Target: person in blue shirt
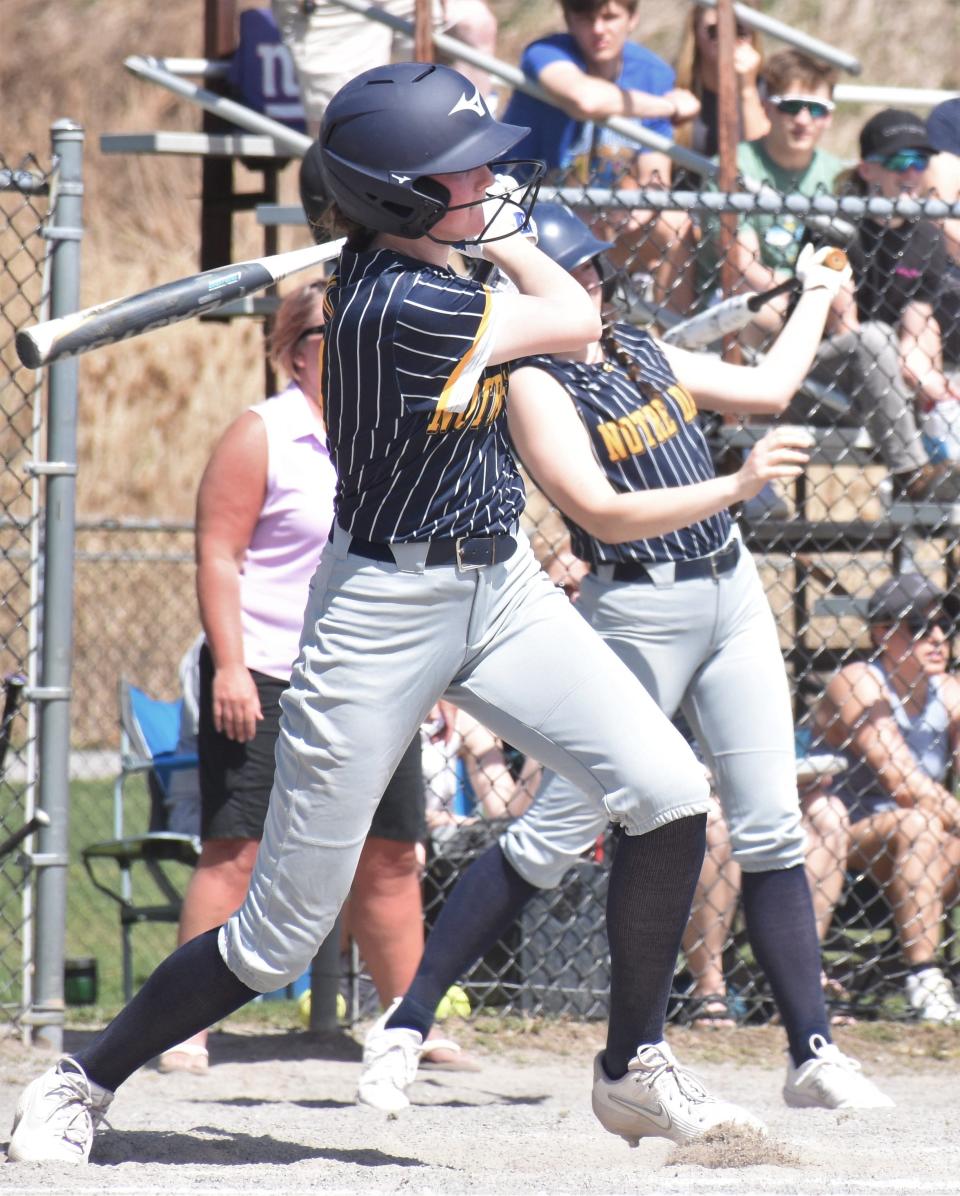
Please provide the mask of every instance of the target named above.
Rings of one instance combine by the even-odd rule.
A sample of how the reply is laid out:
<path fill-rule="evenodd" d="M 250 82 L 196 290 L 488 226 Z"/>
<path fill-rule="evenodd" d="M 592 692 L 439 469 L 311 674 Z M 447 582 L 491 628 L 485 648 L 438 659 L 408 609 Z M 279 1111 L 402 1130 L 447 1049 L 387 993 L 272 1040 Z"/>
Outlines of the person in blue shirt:
<path fill-rule="evenodd" d="M 558 182 L 569 180 L 604 187 L 670 186 L 672 161 L 666 153 L 645 149 L 602 124 L 609 117 L 625 117 L 670 140 L 675 126 L 694 119 L 701 106 L 691 91 L 676 87 L 673 68 L 647 48 L 630 39 L 638 23 L 638 0 L 560 0 L 567 31 L 542 38 L 525 47 L 520 63 L 526 77 L 541 86 L 550 98 L 550 104 L 516 90 L 503 119 L 531 129 L 517 148 L 518 155 L 543 160 Z M 684 213 L 624 209 L 593 230 L 603 238 L 617 242 L 610 259 L 616 264 L 653 273 L 660 299 L 667 299 L 682 268 L 683 235 L 688 221 Z"/>

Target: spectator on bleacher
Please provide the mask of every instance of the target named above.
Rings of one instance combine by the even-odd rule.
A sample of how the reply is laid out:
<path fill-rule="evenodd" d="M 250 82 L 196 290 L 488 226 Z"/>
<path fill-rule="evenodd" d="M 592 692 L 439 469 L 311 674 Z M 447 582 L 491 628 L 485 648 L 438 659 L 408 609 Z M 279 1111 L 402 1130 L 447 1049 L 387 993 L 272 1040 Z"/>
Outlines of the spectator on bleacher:
<path fill-rule="evenodd" d="M 199 654 L 199 758 L 202 852 L 182 906 L 178 940 L 181 944 L 223 922 L 244 901 L 262 833 L 273 779 L 281 697 L 297 654 L 308 587 L 331 525 L 335 480 L 319 403 L 319 364 L 323 333 L 322 287 L 310 283 L 288 294 L 277 313 L 271 347 L 273 360 L 292 380 L 284 391 L 240 415 L 224 432 L 203 473 L 197 496 L 197 589 L 205 643 Z M 387 1003 L 410 982 L 422 950 L 423 930 L 417 846 L 426 833 L 419 738 L 413 740 L 384 795 L 363 849 L 344 918 L 383 1001 Z M 207 1071 L 206 1032 L 162 1054 L 161 1071 Z M 457 1050 L 444 1044 L 444 1061 Z"/>
<path fill-rule="evenodd" d="M 960 96 L 940 102 L 929 114 L 927 121 L 927 130 L 930 143 L 937 152 L 931 160 L 927 181 L 934 194 L 946 202 L 954 203 L 960 200 Z M 960 268 L 960 216 L 944 220 L 943 227 L 947 249 L 955 266 Z"/>
<path fill-rule="evenodd" d="M 924 298 L 958 302 L 945 281 L 942 234 L 929 222 L 861 220 L 850 252 L 854 270 L 853 284 L 838 296 L 828 321 L 829 336 L 820 347 L 811 375 L 812 391 L 799 393 L 787 414 L 798 421 L 829 425 L 835 421 L 863 423 L 890 473 L 895 496 L 953 501 L 960 496 L 960 467 L 942 438 L 938 448 L 924 442 L 919 405 L 953 397 L 939 364 L 943 357 L 938 327 Z M 866 124 L 861 134 L 862 162 L 852 171 L 840 173 L 840 161 L 817 146 L 829 124 L 834 70 L 792 49 L 771 56 L 764 67 L 771 131 L 759 142 L 739 147 L 738 160 L 742 175 L 771 185 L 782 194 L 841 188 L 864 194 L 878 190 L 889 198 L 917 189 L 929 155 L 925 128 L 918 118 L 887 109 Z M 804 223 L 791 215 L 754 213 L 742 219 L 732 251 L 739 289 L 761 291 L 791 276 L 806 233 Z M 791 301 L 785 297 L 766 305 L 744 338 L 756 345 L 779 327 Z M 697 268 L 712 284 L 718 272 L 716 223 L 709 221 Z M 913 169 L 887 170 L 882 162 L 906 150 Z M 899 253 L 906 248 L 916 260 L 893 267 Z M 958 416 L 955 456 L 960 457 L 960 420 Z M 950 414 L 949 404 L 935 414 Z"/>
<path fill-rule="evenodd" d="M 665 152 L 644 149 L 601 123 L 610 116 L 632 119 L 670 140 L 675 127 L 694 119 L 701 104 L 691 92 L 675 86 L 674 71 L 662 58 L 630 38 L 638 23 L 638 0 L 560 0 L 567 31 L 535 40 L 524 49 L 520 64 L 526 77 L 542 87 L 553 103 L 546 103 L 516 90 L 503 117 L 509 122 L 530 127 L 531 133 L 514 148 L 516 156 L 543 159 L 556 182 L 614 188 L 671 185 L 671 159 Z M 667 297 L 683 262 L 674 256 L 683 251 L 688 217 L 678 212 L 656 213 L 625 208 L 607 213 L 604 227 L 597 226 L 597 234 L 616 241 L 612 257 L 618 264 L 657 273 L 659 292 Z"/>
<path fill-rule="evenodd" d="M 436 704 L 421 727 L 421 748 L 426 795 L 426 822 L 432 837 L 444 837 L 457 827 L 478 818 L 493 820 L 519 817 L 531 804 L 539 781 L 540 767 L 535 761 L 525 757 L 518 765 L 513 762 L 501 741 L 467 712 L 444 700 Z"/>
<path fill-rule="evenodd" d="M 875 419 L 869 426 L 893 474 L 895 492 L 913 500 L 956 501 L 960 496 L 960 372 L 960 273 L 949 262 L 942 225 L 928 219 L 870 215 L 858 222 L 856 237 L 849 250 L 854 273 L 854 293 L 837 313 L 848 339 L 868 342 L 859 370 L 865 389 L 880 381 L 887 429 L 884 433 Z M 860 133 L 860 163 L 849 173 L 845 187 L 850 193 L 889 199 L 918 196 L 925 190 L 924 175 L 934 151 L 923 120 L 907 110 L 885 109 L 866 122 Z M 820 355 L 818 370 L 828 372 L 829 346 Z M 870 418 L 870 406 L 861 395 L 857 402 L 865 420 Z M 928 437 L 925 448 L 916 427 L 921 423 Z M 837 342 L 842 349 L 846 342 L 842 335 Z"/>
<path fill-rule="evenodd" d="M 327 0 L 271 0 L 272 10 L 283 40 L 294 59 L 309 135 L 316 138 L 327 103 L 343 84 L 362 72 L 391 62 L 391 56 L 411 57 L 409 42 L 400 52 L 395 46 L 398 35 L 386 25 Z M 496 51 L 497 21 L 485 0 L 433 0 L 433 25 L 492 57 Z M 496 107 L 496 92 L 488 73 L 459 60 L 455 67 L 472 81 L 487 99 L 493 111 Z M 414 22 L 415 0 L 371 0 L 372 4 L 395 17 Z"/>
<path fill-rule="evenodd" d="M 750 183 L 765 184 L 782 195 L 797 193 L 807 196 L 832 191 L 843 166 L 841 160 L 819 146 L 832 121 L 835 69 L 797 50 L 785 49 L 767 59 L 761 72 L 765 95 L 762 101 L 770 129 L 756 140 L 740 142 L 737 153 L 738 174 Z M 770 213 L 755 211 L 742 216 L 731 252 L 737 290 L 764 291 L 792 276 L 805 238 L 806 227 L 799 217 L 788 212 Z M 719 269 L 719 242 L 715 218 L 704 221 L 704 237 L 698 261 L 702 287 L 711 288 L 717 284 Z M 789 302 L 785 297 L 764 307 L 758 325 L 768 330 L 778 327 Z"/>
<path fill-rule="evenodd" d="M 717 9 L 694 4 L 690 7 L 676 61 L 676 86 L 692 93 L 700 103 L 700 110 L 694 119 L 677 127 L 674 136 L 675 142 L 710 158 L 718 154 L 718 104 L 719 70 L 717 25 Z M 756 30 L 738 20 L 733 59 L 740 119 L 739 141 L 754 142 L 770 130 L 770 122 L 763 104 L 760 80 L 763 58 Z M 697 185 L 699 178 L 684 170 L 683 183 L 690 186 Z M 680 179 L 675 178 L 675 185 L 680 185 Z"/>
<path fill-rule="evenodd" d="M 707 850 L 684 940 L 687 968 L 693 981 L 682 1016 L 685 1023 L 724 1028 L 737 1023 L 737 1013 L 728 996 L 723 954 L 732 933 L 740 892 L 740 869 L 734 857 L 729 832 L 718 801 L 708 815 Z M 811 893 L 818 937 L 822 943 L 843 889 L 850 836 L 849 821 L 842 801 L 830 791 L 829 776 L 816 775 L 803 782 L 798 774 L 802 823 L 806 838 L 805 870 Z M 828 1003 L 840 990 L 825 974 L 821 977 Z"/>
<path fill-rule="evenodd" d="M 867 616 L 872 648 L 868 660 L 843 666 L 830 681 L 815 713 L 815 726 L 823 742 L 846 756 L 849 767 L 836 781 L 837 792 L 850 811 L 852 842 L 847 864 L 852 871 L 869 874 L 889 904 L 907 969 L 905 988 L 910 1008 L 923 1020 L 960 1023 L 960 1005 L 937 959 L 945 910 L 956 902 L 960 885 L 960 804 L 947 785 L 950 771 L 960 765 L 960 679 L 947 672 L 950 642 L 957 630 L 958 603 L 918 573 L 906 573 L 881 585 L 869 599 Z"/>

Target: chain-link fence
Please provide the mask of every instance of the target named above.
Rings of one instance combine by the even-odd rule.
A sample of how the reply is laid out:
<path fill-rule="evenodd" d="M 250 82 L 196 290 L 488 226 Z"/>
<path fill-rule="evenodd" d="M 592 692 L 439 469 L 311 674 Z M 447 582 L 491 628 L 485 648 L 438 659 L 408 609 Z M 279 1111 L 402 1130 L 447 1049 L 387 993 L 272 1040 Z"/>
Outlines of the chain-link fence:
<path fill-rule="evenodd" d="M 938 679 L 943 663 L 951 663 L 952 634 L 909 611 L 880 637 L 865 622 L 866 602 L 883 581 L 901 574 L 920 573 L 949 591 L 955 586 L 957 472 L 946 432 L 927 423 L 894 328 L 861 312 L 855 329 L 836 321 L 808 380 L 785 414 L 737 423 L 703 413 L 719 472 L 731 472 L 773 419 L 814 429 L 812 462 L 793 486 L 764 493 L 737 512 L 746 545 L 755 554 L 776 621 L 794 700 L 799 780 L 810 841 L 808 868 L 824 939 L 825 980 L 831 1000 L 860 1016 L 912 1016 L 906 976 L 926 960 L 955 972 L 958 941 L 953 911 L 958 872 L 952 750 L 960 715 L 951 682 Z M 97 963 L 102 1001 L 119 997 L 119 911 L 90 886 L 78 860 L 81 846 L 109 831 L 119 735 L 116 690 L 121 676 L 159 697 L 176 697 L 178 660 L 197 632 L 190 525 L 154 523 L 80 521 L 76 537 L 72 747 L 73 788 L 68 957 Z M 761 212 L 770 227 L 751 243 L 758 261 L 764 245 L 814 238 L 843 239 L 851 250 L 864 222 L 883 222 L 891 210 L 861 199 L 617 191 L 571 183 L 561 194 L 604 233 L 630 233 L 619 316 L 684 342 L 680 323 L 693 311 L 710 311 L 718 291 L 756 290 L 745 248 L 719 244 L 723 213 Z M 617 836 L 605 834 L 556 891 L 539 896 L 464 982 L 474 1008 L 604 1016 L 608 975 L 604 922 L 605 884 Z M 460 715 L 440 710 L 423 733 L 430 827 L 423 895 L 428 925 L 462 868 L 533 798 L 540 769 Z M 739 883 L 720 812 L 710 822 L 710 855 L 677 979 L 670 1016 L 689 1020 L 714 992 L 725 1000 L 712 1008 L 744 1021 L 766 1020 L 774 1013 L 766 982 L 755 964 L 737 909 Z M 585 567 L 572 556 L 563 520 L 531 485 L 525 527 L 554 582 L 573 595 Z M 860 755 L 875 769 L 871 798 L 888 799 L 899 790 L 905 813 L 884 809 L 874 838 L 857 833 L 835 790 Z M 791 301 L 783 295 L 722 344 L 715 330 L 709 346 L 745 362 L 762 361 Z M 837 697 L 836 680 L 870 660 L 883 672 L 888 709 L 853 718 Z M 139 926 L 135 931 L 137 983 L 174 943 L 172 926 Z M 33 514 L 25 496 L 5 490 L 5 536 L 26 536 Z M 24 542 L 11 538 L 4 568 L 21 605 L 31 598 L 15 564 Z M 876 745 L 890 752 L 898 734 L 908 748 L 893 752 L 906 776 L 894 783 Z M 5 642 L 28 644 L 22 618 L 6 613 Z M 23 794 L 5 783 L 13 827 L 23 817 Z M 941 370 L 951 369 L 950 324 L 943 320 Z M 14 449 L 5 456 L 4 487 L 17 472 Z M 25 439 L 33 417 L 16 413 Z M 36 314 L 23 310 L 11 318 L 13 327 Z M 17 725 L 13 744 L 22 753 L 23 729 Z M 145 793 L 139 808 L 145 829 L 148 804 Z M 18 403 L 32 412 L 30 391 Z"/>
<path fill-rule="evenodd" d="M 27 823 L 33 812 L 35 797 L 31 765 L 36 747 L 36 727 L 30 708 L 23 700 L 37 646 L 39 604 L 36 571 L 40 525 L 39 495 L 32 463 L 37 459 L 42 397 L 36 374 L 19 367 L 14 346 L 15 330 L 40 318 L 48 293 L 46 277 L 48 246 L 43 230 L 49 216 L 50 170 L 31 155 L 13 164 L 0 156 L 0 406 L 3 415 L 0 430 L 0 668 L 4 683 L 4 704 L 0 742 L 0 836 L 8 842 Z M 33 912 L 30 859 L 20 841 L 0 856 L 0 1006 L 7 1017 L 19 1015 L 30 978 L 30 925 Z"/>
<path fill-rule="evenodd" d="M 798 781 L 808 841 L 807 871 L 824 946 L 824 988 L 837 1016 L 946 1017 L 954 1006 L 949 984 L 957 974 L 960 807 L 954 796 L 954 753 L 960 714 L 950 677 L 955 621 L 960 378 L 960 273 L 947 254 L 941 226 L 924 218 L 947 215 L 946 204 L 863 196 L 688 193 L 589 188 L 573 174 L 552 180 L 557 191 L 600 236 L 613 240 L 626 277 L 615 318 L 651 328 L 677 345 L 711 349 L 740 364 L 762 363 L 792 310 L 794 296 L 783 288 L 804 245 L 839 245 L 851 255 L 855 278 L 836 300 L 811 372 L 785 412 L 740 421 L 702 413 L 719 471 L 732 472 L 773 422 L 803 425 L 813 434 L 811 464 L 791 488 L 768 487 L 737 512 L 746 543 L 758 558 L 794 696 Z M 612 843 L 579 865 L 558 892 L 537 898 L 511 933 L 470 975 L 467 989 L 480 1001 L 515 1008 L 602 1014 L 605 1008 L 602 891 Z M 681 1020 L 765 1021 L 776 1013 L 766 981 L 755 962 L 738 911 L 739 874 L 719 805 L 709 821 L 709 850 L 676 982 L 671 1015 Z M 538 494 L 531 495 L 531 529 L 539 555 L 558 584 L 575 590 L 578 567 L 562 527 Z M 441 900 L 448 881 L 491 835 L 483 824 L 433 837 L 427 896 Z M 882 619 L 867 620 L 871 594 L 898 576 L 926 578 L 951 597 L 932 601 L 906 586 Z M 720 298 L 779 288 L 768 302 L 725 315 Z M 637 426 L 622 428 L 617 443 L 623 456 L 646 449 Z M 518 807 L 523 808 L 529 783 L 513 761 Z"/>

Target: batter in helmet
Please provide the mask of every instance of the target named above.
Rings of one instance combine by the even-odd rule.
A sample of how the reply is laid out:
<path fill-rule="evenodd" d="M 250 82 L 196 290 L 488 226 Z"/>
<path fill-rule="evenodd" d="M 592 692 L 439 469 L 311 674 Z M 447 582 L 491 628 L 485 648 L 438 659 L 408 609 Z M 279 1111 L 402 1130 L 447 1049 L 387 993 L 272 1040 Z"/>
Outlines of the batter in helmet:
<path fill-rule="evenodd" d="M 526 222 L 543 169 L 541 163 L 505 159 L 508 151 L 530 131 L 526 128 L 502 123 L 493 118 L 477 88 L 455 70 L 441 65 L 405 62 L 365 71 L 341 89 L 327 106 L 319 136 L 306 154 L 301 169 L 301 198 L 316 240 L 322 239 L 317 226 L 329 222 L 328 209 L 334 204 L 340 219 L 367 229 L 412 238 L 426 236 L 450 208 L 450 191 L 433 176 L 458 173 L 488 164 L 497 172 L 521 175 L 523 181 L 511 189 L 510 201 L 521 209 Z"/>

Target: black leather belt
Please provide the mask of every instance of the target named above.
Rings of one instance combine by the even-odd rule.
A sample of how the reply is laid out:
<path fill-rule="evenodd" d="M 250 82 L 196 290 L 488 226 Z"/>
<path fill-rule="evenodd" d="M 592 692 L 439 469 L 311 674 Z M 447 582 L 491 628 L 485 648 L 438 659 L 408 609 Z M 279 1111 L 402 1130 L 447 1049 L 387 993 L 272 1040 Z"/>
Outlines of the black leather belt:
<path fill-rule="evenodd" d="M 675 562 L 674 581 L 687 580 L 697 578 L 716 578 L 733 570 L 738 562 L 740 551 L 740 540 L 733 540 L 727 547 L 709 556 Z M 624 562 L 605 567 L 612 568 L 612 581 L 634 581 L 640 583 L 653 584 L 653 579 L 644 564 L 636 562 Z"/>
<path fill-rule="evenodd" d="M 454 564 L 461 569 L 475 569 L 503 562 L 511 558 L 517 547 L 515 539 L 508 534 L 481 537 L 462 537 L 454 539 L 436 539 L 430 541 L 424 562 L 427 567 Z M 389 544 L 367 541 L 353 536 L 348 552 L 373 560 L 388 563 L 395 563 L 395 558 Z"/>

